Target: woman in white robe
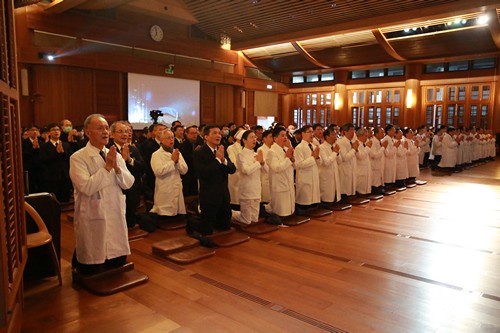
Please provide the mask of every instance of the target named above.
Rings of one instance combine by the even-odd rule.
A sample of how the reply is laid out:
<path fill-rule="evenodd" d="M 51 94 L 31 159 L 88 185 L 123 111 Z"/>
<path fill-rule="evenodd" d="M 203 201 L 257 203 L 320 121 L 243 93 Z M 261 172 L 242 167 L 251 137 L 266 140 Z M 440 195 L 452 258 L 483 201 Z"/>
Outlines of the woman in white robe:
<path fill-rule="evenodd" d="M 252 131 L 244 131 L 241 141 L 244 148 L 237 156 L 237 168 L 239 171 L 239 191 L 240 213 L 232 216 L 240 223 L 247 224 L 258 222 L 261 193 L 262 189 L 261 184 L 261 170 L 264 164 L 263 155 L 262 150 L 255 154 L 254 150 L 257 140 L 255 133 Z"/>
<path fill-rule="evenodd" d="M 234 136 L 235 142 L 227 148 L 227 152 L 229 159 L 233 162 L 236 167 L 236 173 L 228 175 L 228 187 L 230 194 L 230 203 L 233 205 L 239 205 L 239 172 L 236 164 L 238 154 L 242 151 L 242 147 L 240 143 L 241 138 L 245 130 L 239 130 Z"/>

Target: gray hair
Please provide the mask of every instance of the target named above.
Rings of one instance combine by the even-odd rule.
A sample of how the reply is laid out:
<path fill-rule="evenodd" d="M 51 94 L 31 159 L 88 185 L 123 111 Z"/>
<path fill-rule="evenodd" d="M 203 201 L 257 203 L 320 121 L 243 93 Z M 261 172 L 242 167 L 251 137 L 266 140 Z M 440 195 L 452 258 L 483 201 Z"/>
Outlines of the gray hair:
<path fill-rule="evenodd" d="M 358 137 L 363 135 L 367 133 L 367 129 L 362 127 L 363 128 L 358 129 L 356 133 L 356 134 Z"/>
<path fill-rule="evenodd" d="M 159 141 L 160 140 L 163 140 L 169 132 L 172 136 L 174 136 L 173 132 L 171 130 L 167 129 L 166 129 L 162 131 L 161 131 L 158 136 Z"/>
<path fill-rule="evenodd" d="M 111 124 L 110 129 L 111 133 L 114 133 L 116 129 L 116 126 L 119 124 L 121 124 L 127 127 L 127 129 L 130 125 L 131 124 L 127 121 L 125 121 L 119 120 L 121 121 L 116 121 Z"/>
<path fill-rule="evenodd" d="M 95 118 L 101 118 L 105 119 L 105 117 L 101 114 L 91 114 L 85 119 L 84 124 L 83 123 L 85 129 L 87 129 L 91 121 Z"/>

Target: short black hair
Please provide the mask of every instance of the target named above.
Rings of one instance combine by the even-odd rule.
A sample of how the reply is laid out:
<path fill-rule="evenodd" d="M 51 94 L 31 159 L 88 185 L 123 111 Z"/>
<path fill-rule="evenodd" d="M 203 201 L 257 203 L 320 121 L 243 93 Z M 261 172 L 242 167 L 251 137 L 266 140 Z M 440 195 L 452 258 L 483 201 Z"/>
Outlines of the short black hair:
<path fill-rule="evenodd" d="M 277 126 L 272 130 L 272 134 L 273 138 L 278 137 L 281 132 L 281 131 L 285 131 L 286 133 L 286 131 L 285 127 L 279 126 Z"/>
<path fill-rule="evenodd" d="M 216 128 L 220 129 L 220 127 L 218 125 L 214 124 L 207 124 L 203 129 L 203 135 L 205 136 L 209 135 L 211 129 Z"/>

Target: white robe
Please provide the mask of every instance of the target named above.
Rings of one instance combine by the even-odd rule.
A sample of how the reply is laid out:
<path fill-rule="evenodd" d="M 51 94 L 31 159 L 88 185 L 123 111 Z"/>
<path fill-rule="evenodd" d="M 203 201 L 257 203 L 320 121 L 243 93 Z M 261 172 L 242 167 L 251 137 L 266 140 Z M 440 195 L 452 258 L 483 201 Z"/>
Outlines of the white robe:
<path fill-rule="evenodd" d="M 271 199 L 268 211 L 283 217 L 288 216 L 293 214 L 295 210 L 295 195 L 293 167 L 293 163 L 286 156 L 283 148 L 276 144 L 273 144 L 267 155 L 266 162 L 269 168 L 269 176 Z"/>
<path fill-rule="evenodd" d="M 266 202 L 266 203 L 270 202 L 271 198 L 269 180 L 269 168 L 267 164 L 268 163 L 265 163 L 261 170 L 261 202 Z M 267 157 L 267 155 L 270 149 L 266 144 L 263 144 L 262 146 L 258 148 L 258 150 L 262 151 L 264 160 L 265 161 Z"/>
<path fill-rule="evenodd" d="M 430 152 L 430 138 L 424 133 L 422 134 L 417 134 L 416 137 L 419 141 L 419 148 L 420 146 L 419 155 L 419 159 L 418 161 L 420 165 L 422 165 L 424 161 L 425 153 Z"/>
<path fill-rule="evenodd" d="M 433 160 L 434 158 L 434 156 L 439 155 L 437 156 L 442 155 L 442 143 L 439 136 L 435 134 L 432 140 L 432 145 L 431 154 Z"/>
<path fill-rule="evenodd" d="M 419 174 L 419 159 L 420 147 L 415 146 L 415 144 L 413 140 L 409 140 L 405 138 L 402 140 L 410 142 L 409 143 L 409 147 L 407 151 L 407 159 L 408 177 L 416 178 Z"/>
<path fill-rule="evenodd" d="M 304 140 L 295 148 L 294 152 L 296 175 L 296 203 L 302 205 L 309 205 L 317 203 L 320 203 L 319 171 L 318 166 L 320 159 L 316 160 L 312 155 L 312 151 L 309 145 L 309 143 Z M 314 150 L 315 146 L 311 144 Z"/>
<path fill-rule="evenodd" d="M 185 175 L 189 169 L 181 153 L 177 164 L 171 158 L 172 154 L 161 147 L 151 155 L 151 167 L 155 175 L 155 181 L 154 204 L 150 212 L 163 216 L 175 216 L 179 214 L 186 214 L 181 175 Z"/>
<path fill-rule="evenodd" d="M 230 203 L 237 205 L 239 204 L 239 171 L 236 165 L 237 158 L 238 154 L 242 152 L 242 147 L 239 142 L 235 142 L 227 148 L 228 157 L 233 163 L 236 167 L 236 173 L 228 175 L 228 187 L 230 194 Z"/>
<path fill-rule="evenodd" d="M 338 164 L 343 163 L 340 155 L 332 150 L 332 145 L 325 141 L 325 142 L 320 145 L 320 158 L 321 162 L 319 167 L 320 187 L 320 197 L 322 202 L 332 202 L 341 200 L 341 192 L 340 185 L 339 168 Z"/>
<path fill-rule="evenodd" d="M 372 141 L 372 146 L 369 152 L 372 174 L 371 178 L 372 182 L 372 186 L 378 187 L 384 185 L 384 163 L 385 147 L 381 146 L 380 141 L 374 136 L 371 141 Z"/>
<path fill-rule="evenodd" d="M 366 146 L 360 141 L 359 142 L 358 152 L 356 154 L 356 191 L 362 194 L 367 194 L 371 193 L 372 180 L 371 179 L 371 161 L 369 155 L 371 148 Z"/>
<path fill-rule="evenodd" d="M 443 168 L 447 167 L 451 167 L 452 168 L 456 166 L 457 156 L 457 149 L 458 143 L 447 133 L 445 133 L 442 142 L 442 158 L 438 166 Z"/>
<path fill-rule="evenodd" d="M 239 153 L 236 161 L 239 172 L 239 199 L 261 199 L 261 170 L 262 166 L 259 162 L 254 159 L 256 154 L 254 151 L 247 148 L 244 148 L 241 153 Z"/>
<path fill-rule="evenodd" d="M 356 151 L 352 148 L 349 138 L 348 140 L 345 136 L 336 142 L 340 147 L 339 153 L 342 159 L 342 162 L 339 166 L 340 185 L 342 194 L 351 195 L 355 195 L 356 187 Z"/>
<path fill-rule="evenodd" d="M 404 142 L 405 141 L 401 140 L 401 144 L 397 147 L 396 154 L 396 179 L 399 180 L 404 180 L 408 178 L 408 168 L 407 155 L 408 149 L 404 147 Z"/>
<path fill-rule="evenodd" d="M 387 141 L 389 143 L 385 149 L 384 154 L 384 183 L 394 183 L 396 179 L 396 153 L 397 149 L 394 145 L 393 139 L 387 134 L 381 141 L 383 142 Z"/>
<path fill-rule="evenodd" d="M 73 154 L 70 159 L 70 175 L 74 188 L 74 228 L 76 243 L 76 252 L 77 260 L 83 264 L 102 264 L 107 259 L 111 259 L 130 254 L 128 239 L 128 234 L 125 215 L 125 196 L 122 191 L 131 187 L 134 182 L 134 178 L 128 170 L 124 161 L 120 154 L 116 154 L 117 164 L 122 173 L 118 174 L 113 169 L 108 172 L 105 168 L 105 162 L 99 154 L 99 149 L 87 142 L 87 145 Z M 110 150 L 103 148 L 106 154 Z"/>

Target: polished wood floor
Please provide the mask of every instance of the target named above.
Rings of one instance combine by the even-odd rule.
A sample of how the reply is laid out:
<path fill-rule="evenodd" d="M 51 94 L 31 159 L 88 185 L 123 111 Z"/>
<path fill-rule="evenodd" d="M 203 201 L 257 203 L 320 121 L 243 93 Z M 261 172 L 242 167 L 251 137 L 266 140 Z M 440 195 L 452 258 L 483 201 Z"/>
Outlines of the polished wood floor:
<path fill-rule="evenodd" d="M 58 288 L 56 279 L 48 279 L 26 290 L 23 332 L 337 332 L 500 332 L 500 160 L 450 175 L 434 174 L 425 169 L 420 178 L 428 180 L 428 184 L 345 211 L 295 227 L 282 228 L 275 232 L 251 238 L 249 242 L 229 248 L 220 248 L 214 257 L 184 267 L 155 257 L 151 253 L 151 246 L 154 242 L 178 235 L 185 231 L 158 231 L 143 239 L 131 242 L 132 252 L 130 260 L 151 279 L 147 284 L 107 297 L 94 296 L 85 291 L 72 289 L 69 264 L 74 244 L 72 224 L 63 217 L 62 230 L 62 262 L 64 285 Z"/>

